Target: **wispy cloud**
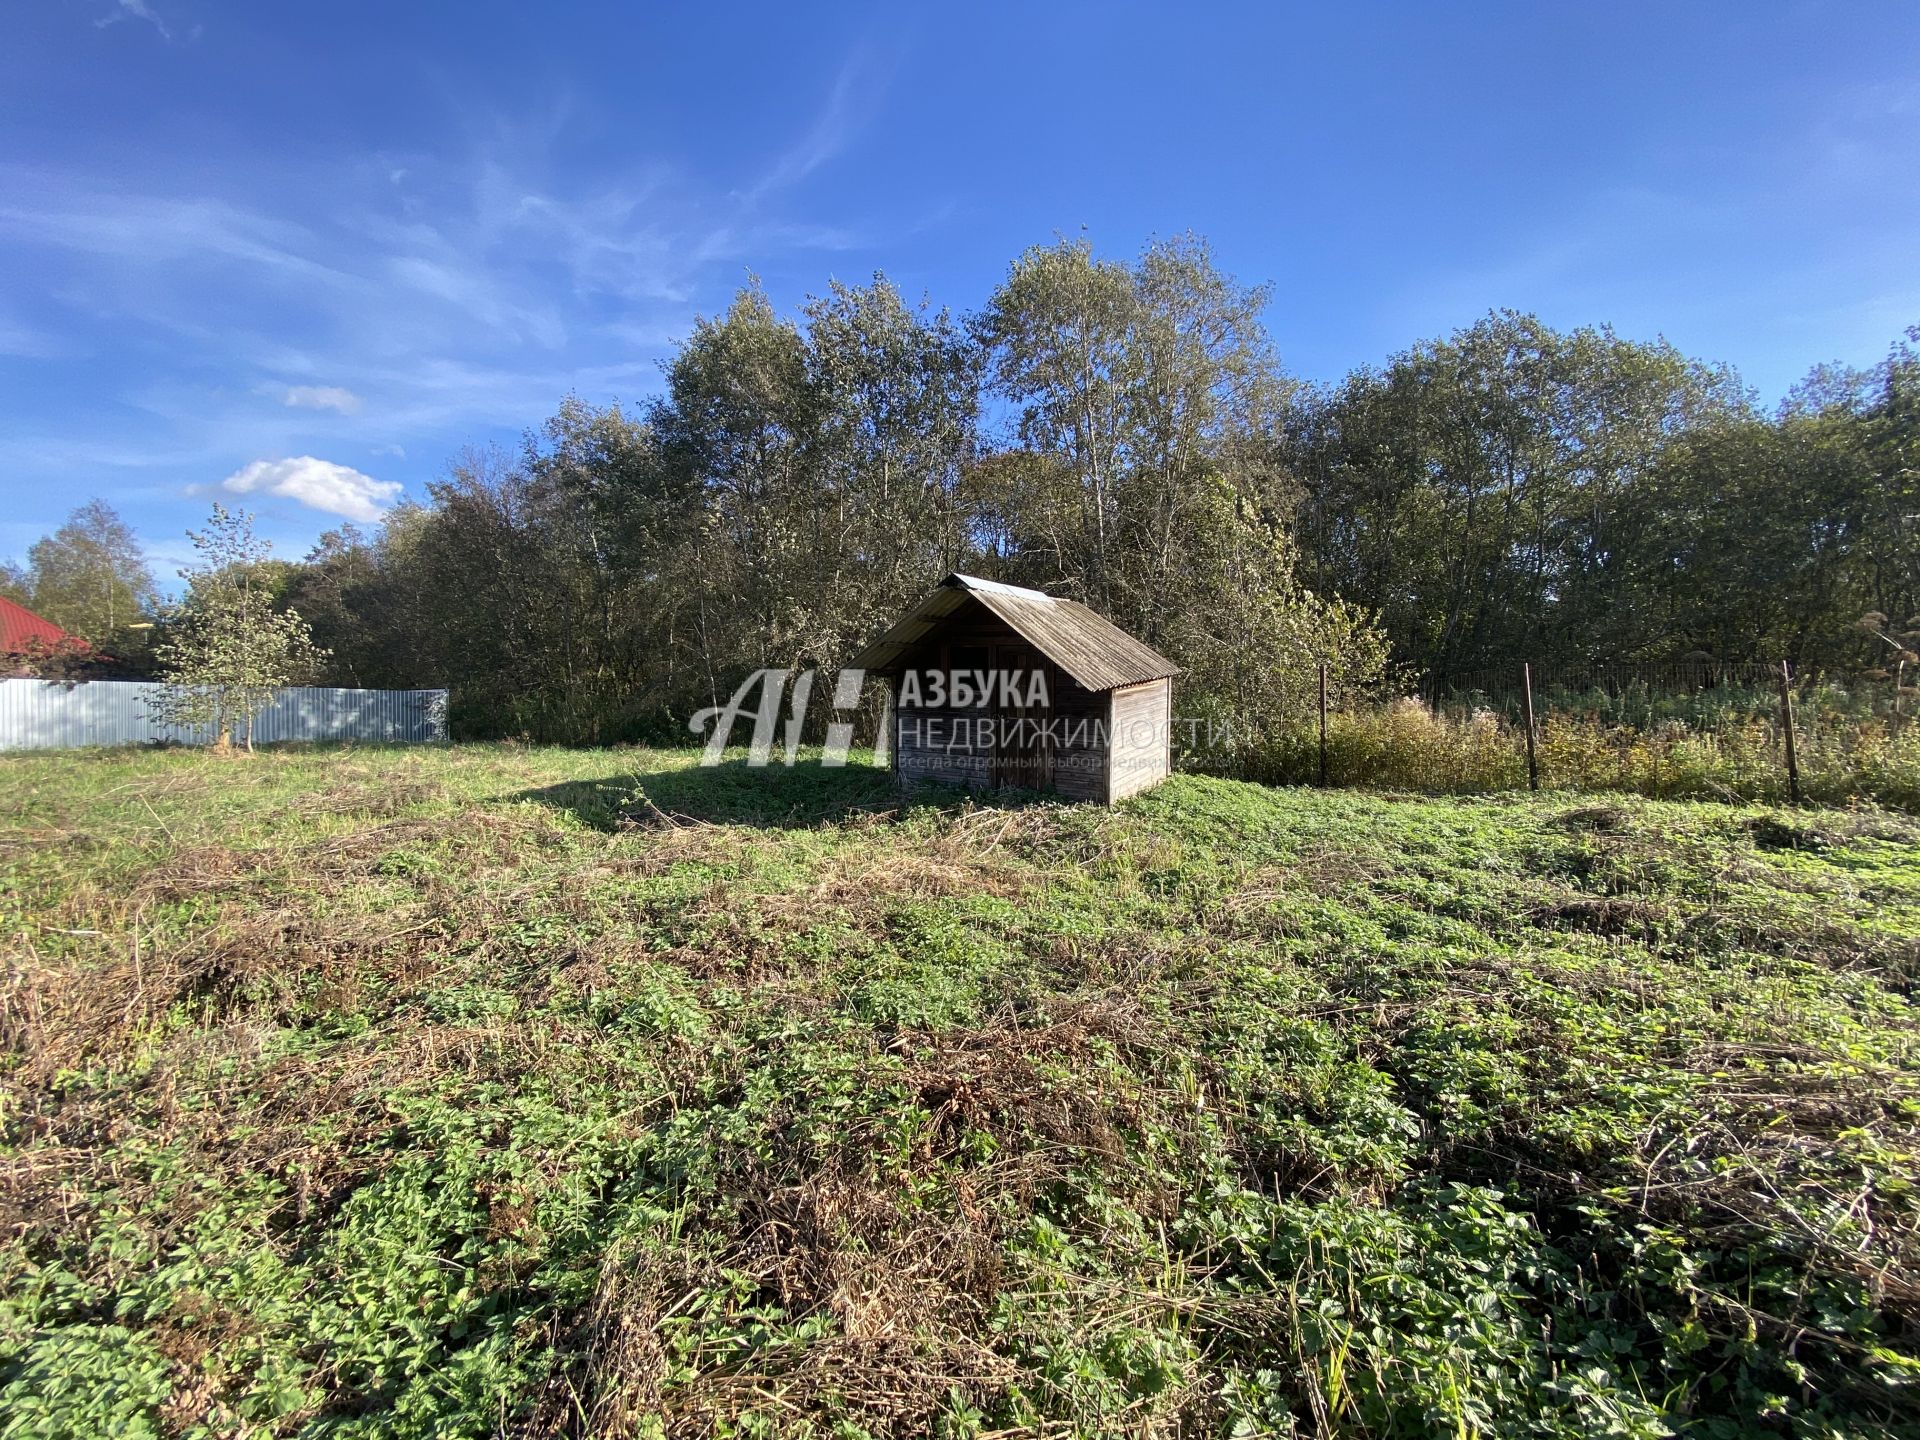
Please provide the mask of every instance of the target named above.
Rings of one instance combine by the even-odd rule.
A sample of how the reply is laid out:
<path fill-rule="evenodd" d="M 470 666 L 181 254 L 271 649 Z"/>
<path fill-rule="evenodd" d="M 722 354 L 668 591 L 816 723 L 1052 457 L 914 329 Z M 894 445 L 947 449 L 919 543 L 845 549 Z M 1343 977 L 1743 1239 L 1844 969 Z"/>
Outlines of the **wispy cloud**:
<path fill-rule="evenodd" d="M 609 345 L 624 350 L 686 332 L 690 302 L 731 262 L 811 251 L 839 252 L 867 243 L 857 231 L 723 203 L 657 173 L 570 193 L 513 172 L 491 155 L 466 164 L 415 156 L 403 167 L 428 194 L 428 222 L 397 201 L 388 170 L 307 179 L 301 194 L 279 209 L 203 195 L 155 195 L 32 170 L 0 169 L 0 248 L 32 247 L 71 257 L 77 280 L 62 293 L 99 323 L 156 327 L 216 365 L 244 357 L 288 389 L 345 389 L 389 412 L 388 396 L 372 387 L 384 378 L 417 395 L 427 376 L 456 358 L 465 369 L 500 361 L 508 384 L 529 373 L 527 348 L 551 352 L 558 364 L 533 368 L 564 376 L 604 364 Z M 245 302 L 263 287 L 281 293 L 270 307 Z M 302 214 L 290 205 L 318 201 L 328 208 Z"/>
<path fill-rule="evenodd" d="M 0 268 L 34 277 L 32 328 L 0 318 L 0 354 L 38 354 L 57 336 L 67 359 L 95 350 L 115 360 L 85 381 L 94 397 L 85 422 L 0 407 L 0 465 L 23 482 L 86 468 L 104 490 L 133 494 L 128 481 L 172 496 L 214 488 L 279 496 L 350 519 L 374 519 L 401 491 L 398 480 L 377 479 L 313 453 L 358 456 L 377 468 L 452 454 L 461 444 L 534 424 L 570 391 L 597 400 L 636 399 L 659 384 L 659 359 L 704 306 L 720 302 L 745 263 L 759 269 L 808 252 L 839 252 L 873 243 L 862 227 L 804 212 L 791 191 L 851 140 L 875 93 L 871 62 L 857 58 L 844 68 L 803 140 L 772 157 L 747 189 L 721 189 L 660 163 L 622 161 L 582 169 L 566 152 L 566 105 L 518 121 L 490 114 L 467 118 L 464 151 L 390 151 L 290 169 L 241 162 L 201 171 L 125 175 L 0 165 Z"/>
<path fill-rule="evenodd" d="M 287 389 L 282 400 L 287 407 L 334 411 L 343 415 L 352 415 L 362 408 L 362 398 L 347 389 L 336 386 L 295 385 Z"/>
<path fill-rule="evenodd" d="M 841 154 L 876 108 L 883 84 L 874 52 L 862 47 L 840 68 L 823 108 L 800 138 L 784 151 L 743 194 L 748 204 L 756 204 L 778 191 L 795 186 Z"/>
<path fill-rule="evenodd" d="M 1790 187 L 1754 178 L 1718 186 L 1636 185 L 1595 188 L 1499 221 L 1426 274 L 1379 288 L 1376 307 L 1347 317 L 1349 335 L 1377 355 L 1413 339 L 1442 335 L 1501 306 L 1531 311 L 1557 326 L 1609 323 L 1631 339 L 1667 341 L 1708 361 L 1755 348 L 1781 359 L 1743 366 L 1743 377 L 1765 397 L 1780 396 L 1824 350 L 1871 358 L 1919 314 L 1908 254 L 1919 205 L 1910 186 L 1899 184 L 1889 154 L 1920 157 L 1920 144 L 1904 136 L 1860 139 L 1860 130 L 1899 112 L 1901 92 L 1881 92 L 1855 116 L 1839 116 L 1811 129 L 1775 168 L 1801 178 Z M 1730 270 L 1725 263 L 1727 235 L 1749 236 L 1748 264 Z"/>
<path fill-rule="evenodd" d="M 135 263 L 148 269 L 165 264 L 213 265 L 231 261 L 305 282 L 348 283 L 352 277 L 314 257 L 321 243 L 308 227 L 214 198 L 160 196 L 99 188 L 66 176 L 18 167 L 0 167 L 0 187 L 9 198 L 0 202 L 0 231 L 17 239 Z"/>
<path fill-rule="evenodd" d="M 291 499 L 311 508 L 361 522 L 376 522 L 399 499 L 404 487 L 398 483 L 377 480 L 353 468 L 306 456 L 256 461 L 227 477 L 219 488 L 235 494 L 266 494 Z"/>
<path fill-rule="evenodd" d="M 42 359 L 62 355 L 70 348 L 56 337 L 0 316 L 0 355 L 29 359 Z"/>
<path fill-rule="evenodd" d="M 117 0 L 116 8 L 95 21 L 96 28 L 104 28 L 130 18 L 141 20 L 151 24 L 164 40 L 171 40 L 173 36 L 168 26 L 145 0 Z"/>

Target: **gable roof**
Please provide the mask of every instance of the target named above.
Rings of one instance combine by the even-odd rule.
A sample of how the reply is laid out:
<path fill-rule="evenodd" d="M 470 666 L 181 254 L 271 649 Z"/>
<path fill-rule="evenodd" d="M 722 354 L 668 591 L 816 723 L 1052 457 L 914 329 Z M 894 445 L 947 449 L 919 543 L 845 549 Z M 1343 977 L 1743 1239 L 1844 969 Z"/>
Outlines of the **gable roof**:
<path fill-rule="evenodd" d="M 978 601 L 1086 690 L 1102 691 L 1179 674 L 1179 667 L 1096 612 L 1075 601 L 1048 596 L 1042 592 L 954 573 L 903 615 L 892 627 L 847 662 L 849 667 L 884 672 L 897 667 L 910 650 L 934 630 L 940 622 L 972 601 Z"/>
<path fill-rule="evenodd" d="M 0 597 L 0 653 L 24 654 L 35 641 L 47 648 L 76 640 L 68 632 L 5 597 Z"/>

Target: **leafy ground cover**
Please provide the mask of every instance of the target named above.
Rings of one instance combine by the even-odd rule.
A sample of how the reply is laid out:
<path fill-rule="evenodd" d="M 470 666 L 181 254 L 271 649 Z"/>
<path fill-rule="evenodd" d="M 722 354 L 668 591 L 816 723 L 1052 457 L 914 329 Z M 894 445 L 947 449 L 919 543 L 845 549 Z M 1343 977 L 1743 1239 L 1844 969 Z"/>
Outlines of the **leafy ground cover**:
<path fill-rule="evenodd" d="M 499 748 L 63 755 L 0 761 L 0 940 L 6 951 L 0 1198 L 0 1436 L 277 1434 L 318 1436 L 1869 1435 L 1910 1432 L 1920 1411 L 1920 1065 L 1912 987 L 1920 966 L 1920 824 L 1900 814 L 1549 796 L 1438 799 L 1280 789 L 1185 776 L 1116 810 L 894 797 L 871 769 L 699 770 L 681 753 Z"/>

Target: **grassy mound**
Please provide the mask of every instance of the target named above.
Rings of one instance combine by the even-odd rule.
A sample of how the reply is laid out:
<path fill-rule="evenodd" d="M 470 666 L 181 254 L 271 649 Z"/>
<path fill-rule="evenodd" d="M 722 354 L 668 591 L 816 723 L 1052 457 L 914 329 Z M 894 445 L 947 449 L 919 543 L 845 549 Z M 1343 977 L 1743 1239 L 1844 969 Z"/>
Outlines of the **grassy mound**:
<path fill-rule="evenodd" d="M 1184 777 L 1118 810 L 895 799 L 871 770 L 700 771 L 682 754 L 473 749 L 285 752 L 226 762 L 185 753 L 17 758 L 0 763 L 0 930 L 8 955 L 0 1215 L 0 1436 L 165 1434 L 734 1436 L 1888 1434 L 1920 1415 L 1920 1030 L 1920 824 L 1895 815 L 1549 797 L 1434 800 L 1295 791 Z"/>

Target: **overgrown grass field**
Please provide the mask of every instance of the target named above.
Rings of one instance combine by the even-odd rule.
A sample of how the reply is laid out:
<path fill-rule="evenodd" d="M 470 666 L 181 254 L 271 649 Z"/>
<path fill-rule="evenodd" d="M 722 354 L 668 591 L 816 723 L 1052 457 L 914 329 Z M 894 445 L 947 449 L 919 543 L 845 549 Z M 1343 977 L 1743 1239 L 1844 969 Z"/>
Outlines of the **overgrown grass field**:
<path fill-rule="evenodd" d="M 1730 698 L 1687 703 L 1673 697 L 1636 714 L 1615 708 L 1544 712 L 1538 727 L 1537 762 L 1543 788 L 1640 794 L 1650 798 L 1783 803 L 1791 796 L 1782 727 L 1777 718 Z M 1415 700 L 1402 700 L 1383 706 L 1336 713 L 1328 718 L 1327 774 L 1330 784 L 1445 794 L 1485 793 L 1522 788 L 1528 784 L 1525 727 L 1494 710 L 1458 710 L 1437 714 Z M 1920 814 L 1920 723 L 1846 709 L 1825 692 L 1812 692 L 1795 722 L 1801 798 L 1821 804 L 1869 803 Z M 1216 768 L 1248 778 L 1286 784 L 1314 783 L 1319 777 L 1319 734 L 1310 718 Z M 1206 768 L 1213 757 L 1197 753 L 1192 762 Z"/>
<path fill-rule="evenodd" d="M 698 770 L 683 753 L 505 748 L 57 755 L 0 761 L 5 1058 L 0 1187 L 0 1435 L 607 1436 L 1870 1436 L 1914 1431 L 1920 1408 L 1920 1082 L 1920 822 L 1876 809 L 1799 811 L 1560 795 L 1435 799 L 1295 790 L 1184 776 L 1116 810 L 895 798 L 872 769 Z"/>

